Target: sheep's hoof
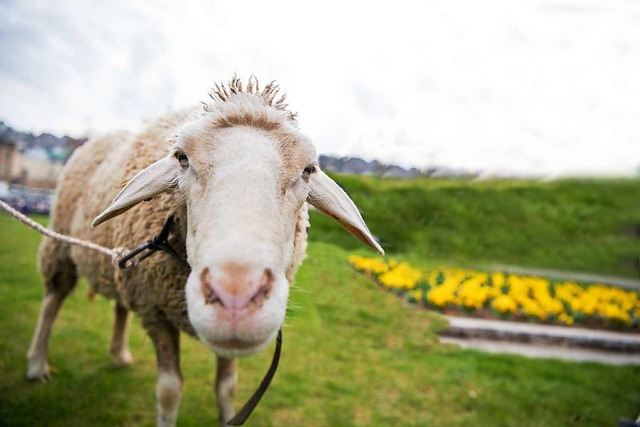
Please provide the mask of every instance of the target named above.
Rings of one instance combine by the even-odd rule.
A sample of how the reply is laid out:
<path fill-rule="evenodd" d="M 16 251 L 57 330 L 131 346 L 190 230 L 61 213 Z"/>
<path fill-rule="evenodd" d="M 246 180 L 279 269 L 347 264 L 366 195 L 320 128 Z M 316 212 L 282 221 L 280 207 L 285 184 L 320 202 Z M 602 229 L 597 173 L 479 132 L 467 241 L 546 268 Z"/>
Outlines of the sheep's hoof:
<path fill-rule="evenodd" d="M 127 349 L 114 354 L 112 354 L 112 358 L 116 366 L 124 367 L 129 366 L 131 365 L 133 361 L 133 357 L 131 352 Z"/>
<path fill-rule="evenodd" d="M 47 383 L 49 382 L 51 378 L 49 370 L 46 364 L 44 366 L 34 367 L 29 367 L 28 371 L 26 375 L 27 378 L 30 382 Z"/>
<path fill-rule="evenodd" d="M 49 382 L 51 378 L 49 373 L 45 373 L 41 375 L 32 377 L 32 376 L 27 375 L 28 382 L 29 381 L 35 383 L 47 383 Z"/>

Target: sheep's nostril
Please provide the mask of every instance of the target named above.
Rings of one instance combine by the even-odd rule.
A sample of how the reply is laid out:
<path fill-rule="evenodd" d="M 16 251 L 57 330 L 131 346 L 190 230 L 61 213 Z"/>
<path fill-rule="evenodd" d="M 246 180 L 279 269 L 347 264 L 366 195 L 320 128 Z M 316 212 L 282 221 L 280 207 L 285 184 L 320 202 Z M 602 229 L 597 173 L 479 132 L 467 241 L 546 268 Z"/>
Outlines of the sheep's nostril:
<path fill-rule="evenodd" d="M 250 300 L 251 303 L 256 304 L 261 304 L 268 296 L 272 288 L 275 281 L 275 277 L 272 271 L 267 268 L 262 274 L 258 290 Z"/>
<path fill-rule="evenodd" d="M 220 304 L 220 307 L 228 310 L 238 310 L 246 308 L 250 306 L 258 307 L 262 306 L 263 302 L 268 298 L 275 283 L 275 276 L 271 269 L 264 269 L 261 275 L 251 280 L 249 274 L 231 275 L 226 272 L 224 272 L 214 278 L 212 273 L 217 271 L 205 267 L 199 275 L 200 289 L 206 306 Z"/>
<path fill-rule="evenodd" d="M 275 276 L 271 270 L 267 268 L 268 269 L 265 269 L 261 278 L 260 287 L 267 295 L 270 292 L 273 287 L 275 280 Z"/>
<path fill-rule="evenodd" d="M 205 304 L 212 304 L 219 303 L 224 306 L 221 300 L 213 289 L 211 284 L 212 278 L 209 268 L 205 268 L 202 272 L 200 276 L 200 284 L 201 290 L 205 300 Z"/>

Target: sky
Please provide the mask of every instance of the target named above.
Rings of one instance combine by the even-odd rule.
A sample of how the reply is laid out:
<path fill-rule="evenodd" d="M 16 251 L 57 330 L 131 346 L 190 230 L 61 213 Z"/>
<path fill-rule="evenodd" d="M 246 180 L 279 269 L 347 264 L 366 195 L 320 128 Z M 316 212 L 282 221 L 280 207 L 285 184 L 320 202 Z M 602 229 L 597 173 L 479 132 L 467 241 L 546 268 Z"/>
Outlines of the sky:
<path fill-rule="evenodd" d="M 406 166 L 459 168 L 499 176 L 637 175 L 640 171 L 640 0 L 465 0 L 370 2 L 325 0 L 321 2 L 280 1 L 254 2 L 113 0 L 106 2 L 74 0 L 0 0 L 0 119 L 18 130 L 91 137 L 116 129 L 138 130 L 143 122 L 161 114 L 206 100 L 208 90 L 215 82 L 228 80 L 235 74 L 246 79 L 253 74 L 263 81 L 275 79 L 287 94 L 291 109 L 298 112 L 301 130 L 314 141 L 319 153 L 360 157 Z"/>

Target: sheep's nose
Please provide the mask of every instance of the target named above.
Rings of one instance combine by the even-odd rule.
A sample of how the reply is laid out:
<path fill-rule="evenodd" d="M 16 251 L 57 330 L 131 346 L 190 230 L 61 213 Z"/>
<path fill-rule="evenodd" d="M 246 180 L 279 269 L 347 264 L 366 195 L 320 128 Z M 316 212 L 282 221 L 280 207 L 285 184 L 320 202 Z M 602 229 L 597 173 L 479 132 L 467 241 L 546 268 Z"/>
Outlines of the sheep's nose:
<path fill-rule="evenodd" d="M 255 270 L 248 267 L 230 264 L 223 265 L 221 269 L 212 270 L 207 267 L 200 273 L 200 286 L 206 304 L 217 304 L 226 309 L 241 309 L 253 306 L 259 307 L 269 295 L 275 281 L 275 276 L 269 268 L 264 268 L 261 274 L 254 274 Z"/>

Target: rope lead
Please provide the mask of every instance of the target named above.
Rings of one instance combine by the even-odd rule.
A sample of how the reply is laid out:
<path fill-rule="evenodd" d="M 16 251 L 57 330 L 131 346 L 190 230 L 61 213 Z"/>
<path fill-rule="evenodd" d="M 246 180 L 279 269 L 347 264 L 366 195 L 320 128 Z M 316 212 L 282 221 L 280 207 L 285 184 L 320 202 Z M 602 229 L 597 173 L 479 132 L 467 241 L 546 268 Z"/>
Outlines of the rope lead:
<path fill-rule="evenodd" d="M 34 221 L 12 207 L 4 201 L 0 200 L 0 207 L 16 219 L 26 225 L 34 229 L 44 235 L 53 239 L 79 246 L 99 252 L 111 257 L 112 259 L 117 259 L 125 249 L 121 248 L 110 249 L 97 244 L 61 234 L 47 228 Z"/>

